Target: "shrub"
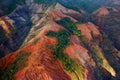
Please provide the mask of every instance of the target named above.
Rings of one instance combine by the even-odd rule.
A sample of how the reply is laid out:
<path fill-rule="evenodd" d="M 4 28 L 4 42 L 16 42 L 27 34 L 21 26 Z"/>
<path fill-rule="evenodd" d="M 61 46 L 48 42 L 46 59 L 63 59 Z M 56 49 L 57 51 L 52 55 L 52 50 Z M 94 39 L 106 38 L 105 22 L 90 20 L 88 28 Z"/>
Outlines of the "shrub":
<path fill-rule="evenodd" d="M 92 54 L 95 56 L 97 61 L 102 65 L 103 63 L 103 59 L 101 57 L 96 51 L 92 50 Z"/>
<path fill-rule="evenodd" d="M 65 28 L 71 33 L 76 35 L 81 39 L 82 38 L 81 35 L 81 31 L 79 30 L 77 30 L 76 23 L 73 22 L 68 18 L 67 17 L 62 19 L 58 21 L 55 22 L 61 25 Z"/>
<path fill-rule="evenodd" d="M 49 31 L 49 32 L 45 34 L 48 36 L 52 37 L 56 37 L 58 41 L 58 45 L 57 43 L 56 47 L 51 48 L 55 51 L 52 53 L 54 58 L 59 59 L 61 61 L 64 68 L 66 70 L 69 72 L 72 72 L 72 69 L 74 69 L 73 66 L 74 68 L 75 64 L 72 59 L 70 59 L 68 55 L 62 52 L 69 44 L 70 46 L 70 37 L 69 39 L 70 33 L 69 32 L 65 30 L 62 30 L 58 32 Z"/>
<path fill-rule="evenodd" d="M 0 71 L 0 74 L 1 80 L 14 80 L 13 75 L 20 69 L 24 68 L 25 66 L 25 62 L 27 61 L 28 57 L 31 53 L 29 52 L 23 52 L 21 51 L 16 57 L 15 59 L 10 65 L 8 69 L 4 69 Z"/>

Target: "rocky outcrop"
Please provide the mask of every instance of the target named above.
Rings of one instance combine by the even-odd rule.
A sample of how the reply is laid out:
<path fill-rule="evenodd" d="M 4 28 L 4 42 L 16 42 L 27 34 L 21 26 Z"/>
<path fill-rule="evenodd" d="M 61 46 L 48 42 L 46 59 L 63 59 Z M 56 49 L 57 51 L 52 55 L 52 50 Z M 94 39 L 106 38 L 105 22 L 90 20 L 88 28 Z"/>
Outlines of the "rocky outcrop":
<path fill-rule="evenodd" d="M 110 14 L 106 7 L 104 6 L 102 6 L 102 7 L 97 10 L 98 11 L 93 12 L 94 15 L 101 16 L 105 16 Z"/>
<path fill-rule="evenodd" d="M 32 3 L 32 0 L 27 2 L 26 1 L 27 5 L 21 6 L 20 6 L 12 13 L 8 16 L 10 20 L 10 21 L 14 21 L 13 26 L 14 24 L 14 29 L 18 31 L 11 34 L 10 37 L 13 43 L 12 45 L 12 49 L 14 49 L 22 43 L 22 46 L 17 50 L 11 53 L 0 59 L 0 76 L 1 80 L 13 80 L 11 79 L 20 80 L 52 80 L 104 80 L 113 79 L 109 77 L 115 77 L 119 76 L 114 69 L 109 63 L 104 55 L 104 50 L 101 49 L 102 46 L 106 49 L 103 45 L 100 45 L 101 41 L 104 45 L 103 39 L 104 41 L 104 38 L 99 30 L 98 26 L 95 25 L 91 22 L 83 23 L 79 22 L 67 13 L 73 14 L 77 14 L 80 15 L 79 12 L 69 9 L 68 9 L 57 3 L 56 6 L 50 6 L 45 10 L 43 10 L 44 5 L 42 4 L 40 5 Z M 5 32 L 8 32 L 9 28 L 6 29 L 2 23 L 2 27 Z M 104 13 L 104 14 L 100 13 L 100 17 L 102 15 L 108 15 L 103 9 Z M 63 20 L 62 19 L 66 20 L 65 21 L 61 23 L 57 21 Z M 116 48 L 115 52 L 116 51 L 120 52 Z M 39 15 L 41 14 L 45 14 L 43 16 Z M 117 56 L 119 57 L 119 53 L 118 52 Z M 6 45 L 2 45 L 4 46 L 5 49 Z M 11 47 L 8 43 L 7 45 Z M 64 44 L 69 43 L 66 45 Z M 13 22 L 9 23 L 10 24 Z"/>
<path fill-rule="evenodd" d="M 12 29 L 14 29 L 13 21 L 11 20 L 7 17 L 1 17 L 0 20 L 0 25 L 6 33 L 6 34 L 10 34 Z"/>
<path fill-rule="evenodd" d="M 115 13 L 120 11 L 117 10 L 117 9 L 110 7 L 103 6 L 101 7 L 92 13 L 97 16 L 105 16 L 110 15 L 111 12 Z"/>
<path fill-rule="evenodd" d="M 43 27 L 42 31 L 28 44 L 24 47 L 18 51 L 14 52 L 16 53 L 12 53 L 4 58 L 1 59 L 0 68 L 2 69 L 5 64 L 7 68 L 10 64 L 12 64 L 15 59 L 13 58 L 8 58 L 12 56 L 19 55 L 20 53 L 19 51 L 26 52 L 30 52 L 31 54 L 28 58 L 26 63 L 25 61 L 26 66 L 24 66 L 21 70 L 21 68 L 16 72 L 15 72 L 14 77 L 16 80 L 25 79 L 23 80 L 29 79 L 33 79 L 40 80 L 38 79 L 49 80 L 53 80 L 51 79 L 60 80 L 68 80 L 66 79 L 72 80 L 72 76 L 68 75 L 68 73 L 64 70 L 63 69 L 63 68 L 59 60 L 54 59 L 52 55 L 51 54 L 52 51 L 48 48 L 46 46 L 50 47 L 51 46 L 56 44 L 56 39 L 54 38 L 49 38 L 45 36 L 46 32 L 50 30 L 57 31 L 61 29 L 61 27 L 59 26 L 57 26 L 57 24 L 53 22 L 50 22 L 50 24 Z M 80 52 L 81 50 L 83 54 L 85 49 L 83 48 L 83 51 L 82 48 L 83 47 L 79 47 L 79 45 L 74 44 L 73 45 L 70 46 L 75 47 L 75 46 L 72 46 L 75 45 L 77 46 L 76 47 L 80 48 L 80 49 Z M 87 76 L 88 74 L 84 72 L 85 76 L 84 74 L 84 80 L 87 80 Z M 6 61 L 6 57 L 7 58 L 11 59 L 9 63 Z M 40 39 L 35 45 L 35 40 L 39 38 Z M 72 53 L 70 53 L 69 56 L 73 58 L 77 58 L 73 56 L 72 57 Z M 82 56 L 80 57 L 82 57 L 85 55 L 81 55 L 80 53 L 78 54 Z M 75 53 L 73 53 L 73 55 L 78 55 Z M 86 70 L 84 67 L 83 70 Z M 88 56 L 87 54 L 86 52 L 86 56 Z M 72 42 L 74 43 L 73 39 Z M 73 51 L 75 51 L 74 48 Z M 87 57 L 83 57 L 85 58 Z M 88 59 L 84 59 L 86 60 Z M 72 39 L 72 36 L 71 37 Z M 6 62 L 8 63 L 5 63 Z"/>
<path fill-rule="evenodd" d="M 115 70 L 119 70 L 118 69 L 119 64 L 118 55 L 115 54 L 119 54 L 119 51 L 120 49 L 118 45 L 119 45 L 119 30 L 118 32 L 119 28 L 119 17 L 120 19 L 119 15 L 120 17 L 119 12 L 119 10 L 116 6 L 115 9 L 113 5 L 112 7 L 107 7 L 107 8 L 110 13 L 109 15 L 103 16 L 99 16 L 99 17 L 96 15 L 94 15 L 93 20 L 94 18 L 93 23 L 94 23 L 99 26 L 99 28 L 101 31 L 103 35 L 103 40 L 100 45 L 101 45 L 101 47 L 103 51 L 105 54 L 104 54 L 111 66 L 113 66 Z M 116 75 L 116 77 L 113 77 L 109 80 L 115 80 L 120 78 L 118 77 L 120 72 L 118 71 Z M 114 58 L 113 60 L 113 56 L 114 54 Z M 114 0 L 113 2 L 115 2 Z M 112 64 L 113 63 L 115 64 Z"/>
<path fill-rule="evenodd" d="M 101 35 L 98 29 L 98 26 L 97 26 L 90 22 L 89 22 L 85 24 L 78 24 L 77 26 L 80 31 L 81 31 L 81 35 L 84 36 L 87 41 L 89 41 L 95 39 L 95 37 L 99 37 L 99 39 Z M 99 40 L 101 40 L 100 38 Z"/>
<path fill-rule="evenodd" d="M 29 31 L 30 30 L 32 25 L 41 18 L 42 14 L 47 10 L 43 10 L 44 6 L 45 5 L 39 5 L 32 2 L 34 1 L 30 0 L 32 1 L 28 1 L 26 0 L 26 4 L 22 5 L 18 5 L 16 9 L 9 14 L 8 16 L 4 16 L 0 18 L 0 27 L 2 27 L 4 31 L 5 31 L 7 36 L 4 41 L 2 39 L 2 43 L 1 41 L 0 45 L 2 48 L 0 50 L 1 54 L 5 55 L 6 54 L 13 51 L 17 50 L 22 44 Z M 28 4 L 32 3 L 31 4 L 31 5 Z"/>
<path fill-rule="evenodd" d="M 1 26 L 6 33 L 7 37 L 4 41 L 4 42 L 1 43 L 1 45 L 3 45 L 5 49 L 3 50 L 6 51 L 10 52 L 15 50 L 19 48 L 19 47 L 22 43 L 22 42 L 27 34 L 30 28 L 32 23 L 31 22 L 29 19 L 29 14 L 26 12 L 28 11 L 26 7 L 25 9 L 25 6 L 21 6 L 17 7 L 17 9 L 6 17 L 1 17 L 1 24 L 0 22 Z"/>
<path fill-rule="evenodd" d="M 58 2 L 55 7 L 55 10 L 60 11 L 67 14 L 67 13 L 71 14 L 75 14 L 80 15 L 80 13 L 74 10 L 66 8 L 60 4 Z"/>

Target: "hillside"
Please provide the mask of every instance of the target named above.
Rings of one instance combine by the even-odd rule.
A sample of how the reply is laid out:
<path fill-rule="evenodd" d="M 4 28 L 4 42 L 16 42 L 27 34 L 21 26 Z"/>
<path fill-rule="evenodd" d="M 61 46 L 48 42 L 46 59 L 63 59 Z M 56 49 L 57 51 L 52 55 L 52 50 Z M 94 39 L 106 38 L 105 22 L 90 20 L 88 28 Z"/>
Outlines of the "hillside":
<path fill-rule="evenodd" d="M 23 2 L 15 0 L 14 5 L 15 3 L 14 9 L 9 12 L 2 11 L 0 15 L 0 73 L 0 80 L 119 80 L 120 78 L 120 61 L 119 28 L 119 20 L 120 16 L 118 7 L 112 7 L 115 3 L 117 0 L 115 2 L 111 0 L 102 1 L 98 0 L 94 1 L 93 5 L 89 8 L 92 10 L 88 11 L 88 8 L 91 5 L 87 5 L 88 3 L 82 0 L 78 1 L 77 0 L 72 4 L 79 3 L 75 8 L 75 5 L 71 5 L 72 1 L 70 0 L 67 1 L 63 0 L 52 0 L 50 3 L 49 0 L 43 1 L 45 0 L 22 0 Z M 6 2 L 0 2 L 1 4 L 6 3 L 7 6 L 10 0 L 6 0 Z M 88 6 L 86 7 L 80 6 L 81 2 Z M 92 3 L 92 0 L 88 0 L 89 3 Z M 108 3 L 112 3 L 109 5 L 108 7 Z M 12 5 L 13 3 L 9 4 Z"/>

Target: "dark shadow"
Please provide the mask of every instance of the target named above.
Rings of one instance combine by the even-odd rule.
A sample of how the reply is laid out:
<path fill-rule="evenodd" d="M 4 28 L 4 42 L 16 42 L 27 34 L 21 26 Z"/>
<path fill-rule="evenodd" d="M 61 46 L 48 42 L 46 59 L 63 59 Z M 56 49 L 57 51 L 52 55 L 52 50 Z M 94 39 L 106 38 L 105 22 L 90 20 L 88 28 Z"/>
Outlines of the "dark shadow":
<path fill-rule="evenodd" d="M 24 6 L 20 6 L 15 9 L 17 10 L 14 10 L 10 15 L 9 13 L 8 17 L 15 22 L 14 23 L 13 26 L 14 24 L 14 29 L 12 30 L 10 35 L 8 35 L 10 36 L 5 38 L 5 39 L 0 45 L 2 45 L 2 48 L 4 48 L 4 51 L 0 49 L 0 52 L 5 52 L 0 54 L 2 54 L 2 56 L 10 52 L 12 52 L 18 49 L 19 49 L 19 48 L 22 44 L 29 32 L 31 28 L 32 24 L 31 17 L 30 16 L 30 12 L 28 8 L 29 7 L 22 5 Z"/>

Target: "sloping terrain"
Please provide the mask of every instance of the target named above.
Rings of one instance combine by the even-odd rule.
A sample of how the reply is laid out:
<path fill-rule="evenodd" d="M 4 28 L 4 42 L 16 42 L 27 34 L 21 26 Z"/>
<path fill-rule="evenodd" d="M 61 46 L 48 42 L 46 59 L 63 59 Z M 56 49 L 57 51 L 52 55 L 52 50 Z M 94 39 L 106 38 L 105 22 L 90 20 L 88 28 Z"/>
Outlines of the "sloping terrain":
<path fill-rule="evenodd" d="M 103 6 L 98 9 L 91 14 L 89 14 L 84 10 L 78 7 L 77 6 L 78 10 L 74 9 L 75 7 L 70 8 L 70 6 L 66 7 L 68 5 L 62 3 L 68 3 L 68 1 L 61 0 L 63 1 L 58 0 L 56 4 L 54 0 L 49 3 L 48 4 L 49 0 L 44 1 L 44 0 L 38 1 L 40 0 L 26 0 L 25 4 L 18 5 L 15 10 L 10 13 L 9 15 L 3 16 L 0 19 L 0 56 L 3 58 L 0 58 L 0 80 L 119 80 L 120 78 L 120 62 L 119 39 L 119 19 L 120 17 L 118 8 Z M 106 6 L 107 4 L 114 1 L 111 0 L 107 0 Z M 100 6 L 103 2 L 101 0 Z M 87 0 L 90 2 L 92 1 Z M 82 2 L 77 1 L 80 3 Z"/>
<path fill-rule="evenodd" d="M 120 26 L 119 28 L 120 19 L 119 21 L 120 17 L 119 12 L 120 12 L 118 7 L 109 7 L 107 8 L 106 6 L 107 11 L 108 9 L 109 15 L 108 13 L 105 17 L 105 15 L 101 15 L 99 16 L 95 14 L 93 15 L 94 17 L 92 19 L 93 23 L 94 23 L 99 26 L 100 29 L 103 35 L 103 40 L 100 45 L 103 50 L 105 54 L 104 54 L 110 63 L 112 67 L 113 66 L 115 70 L 116 70 L 118 75 L 117 74 L 117 79 L 115 78 L 112 79 L 115 80 L 116 80 L 120 78 L 119 76 L 120 72 L 118 71 L 119 69 L 119 64 L 118 64 L 120 60 L 119 54 L 120 55 L 119 39 L 120 31 L 119 33 Z M 101 12 L 100 8 L 98 11 L 98 15 L 100 11 Z"/>

